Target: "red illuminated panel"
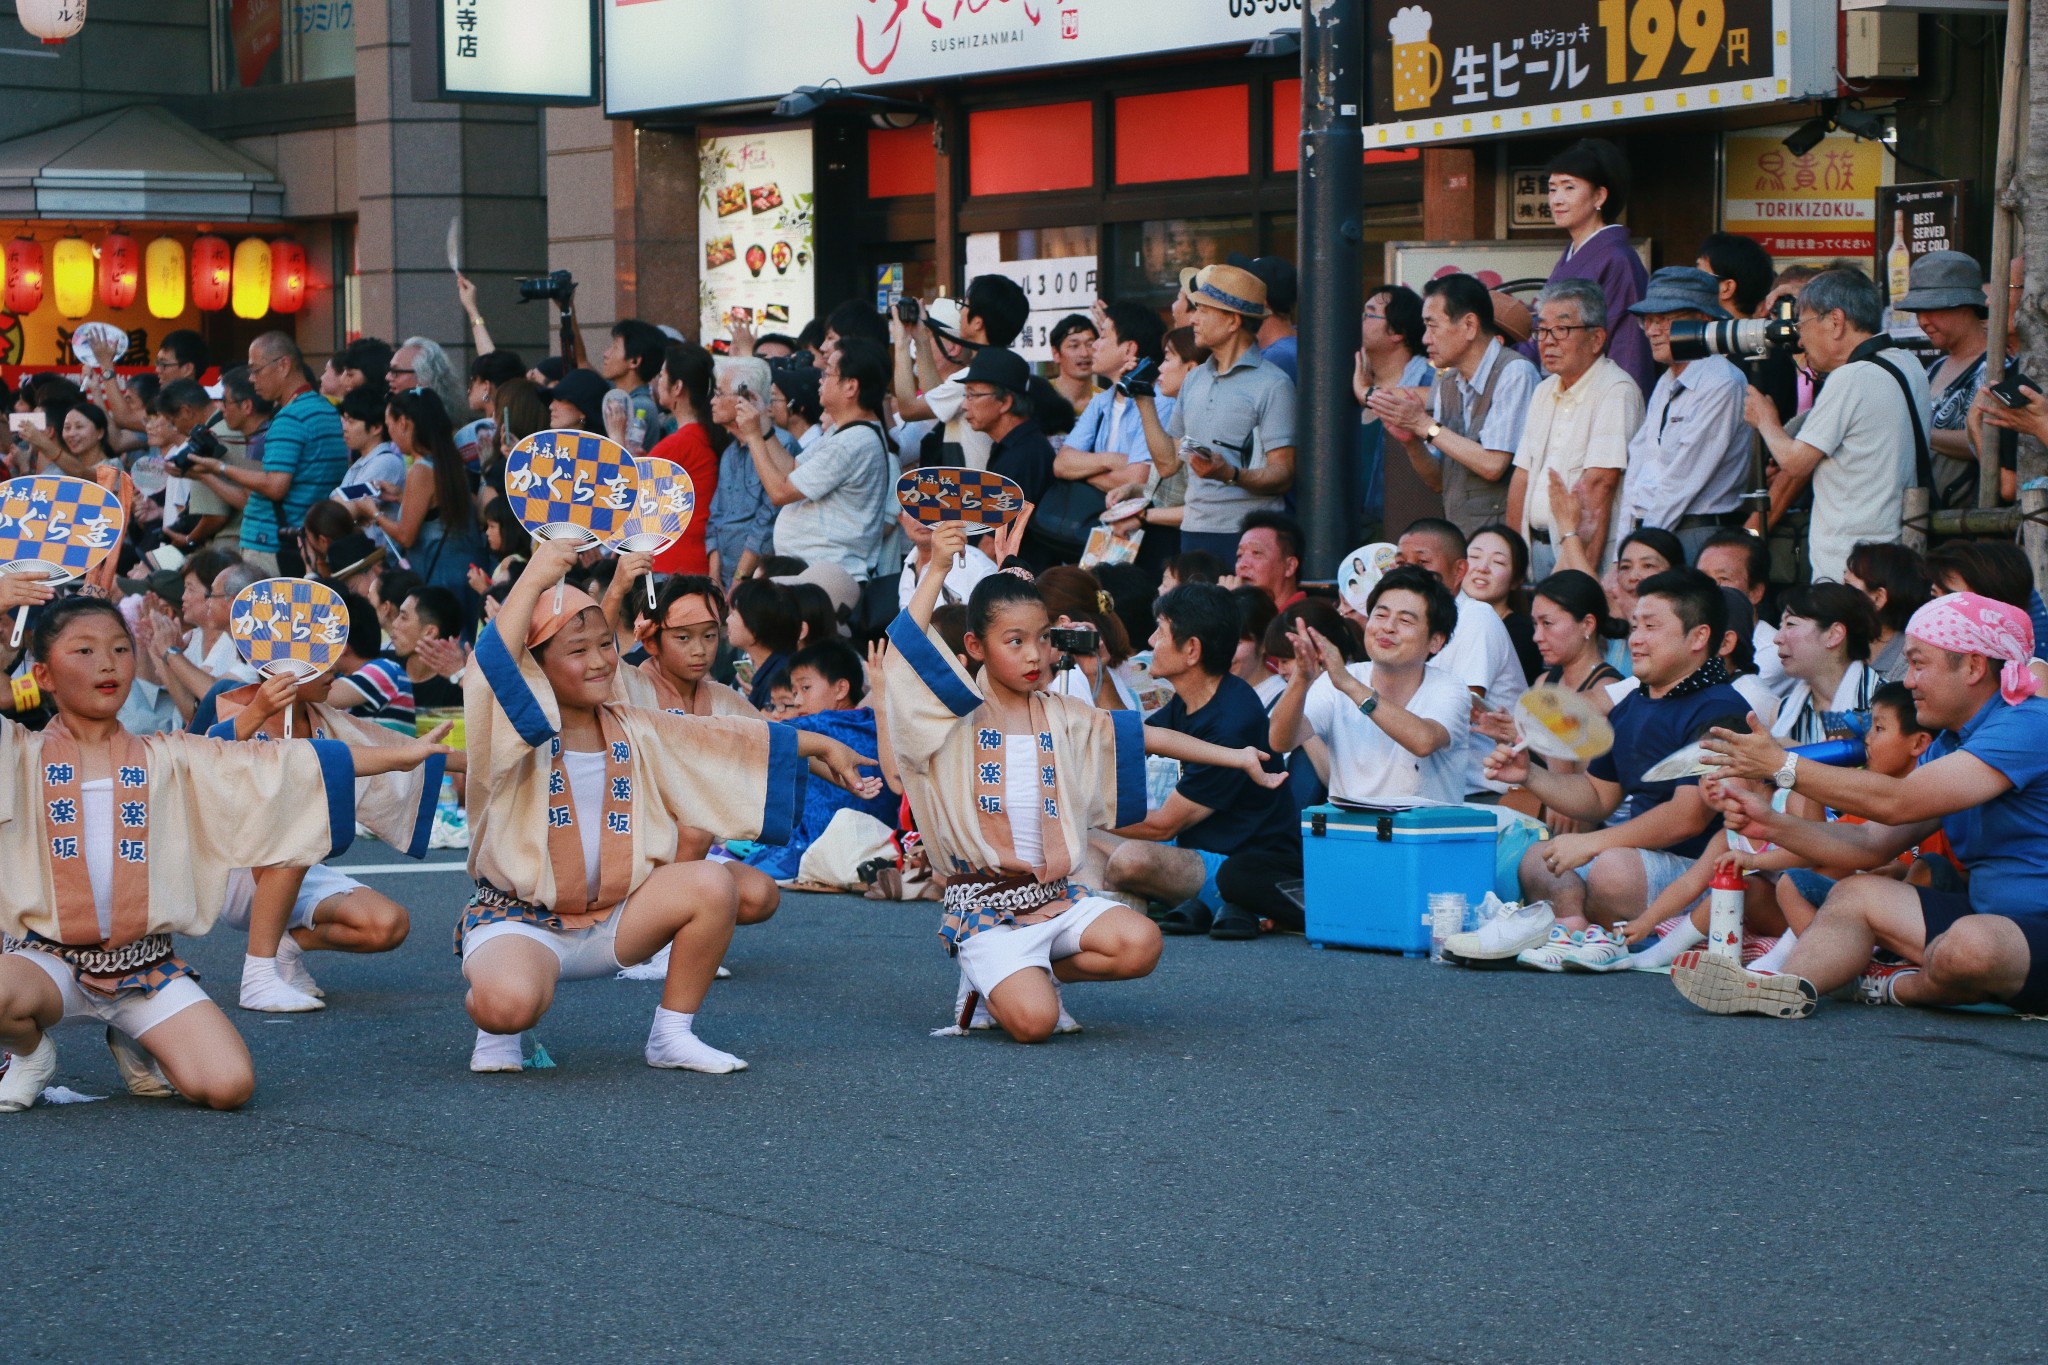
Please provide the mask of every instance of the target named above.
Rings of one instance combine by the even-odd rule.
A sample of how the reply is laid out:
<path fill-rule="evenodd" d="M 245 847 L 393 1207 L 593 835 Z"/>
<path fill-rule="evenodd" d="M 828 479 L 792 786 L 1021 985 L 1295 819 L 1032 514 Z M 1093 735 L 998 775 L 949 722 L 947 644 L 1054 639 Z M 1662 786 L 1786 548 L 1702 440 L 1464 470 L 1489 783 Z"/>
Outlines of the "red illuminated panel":
<path fill-rule="evenodd" d="M 1090 103 L 1085 102 L 973 112 L 969 118 L 969 189 L 976 196 L 1088 188 L 1094 183 L 1093 110 Z"/>
<path fill-rule="evenodd" d="M 934 194 L 935 183 L 935 154 L 930 125 L 902 129 L 869 129 L 868 134 L 868 194 L 871 199 Z"/>
<path fill-rule="evenodd" d="M 1276 173 L 1291 173 L 1299 170 L 1299 137 L 1301 129 L 1301 83 L 1298 78 L 1274 82 L 1272 89 L 1271 127 L 1272 131 L 1272 170 Z M 1411 162 L 1420 159 L 1420 148 L 1367 149 L 1362 160 L 1368 165 Z"/>
<path fill-rule="evenodd" d="M 1119 98 L 1115 110 L 1115 178 L 1119 185 L 1242 176 L 1250 171 L 1248 127 L 1249 89 L 1245 86 L 1229 86 Z"/>

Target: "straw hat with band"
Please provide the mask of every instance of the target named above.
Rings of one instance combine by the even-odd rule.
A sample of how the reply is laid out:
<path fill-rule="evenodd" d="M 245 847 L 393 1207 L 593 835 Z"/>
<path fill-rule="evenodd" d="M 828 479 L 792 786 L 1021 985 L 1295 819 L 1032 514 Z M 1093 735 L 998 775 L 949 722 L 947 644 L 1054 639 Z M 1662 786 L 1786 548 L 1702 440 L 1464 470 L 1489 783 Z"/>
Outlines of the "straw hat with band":
<path fill-rule="evenodd" d="M 1191 303 L 1234 313 L 1251 320 L 1261 320 L 1268 316 L 1266 284 L 1253 273 L 1240 267 L 1222 264 L 1203 267 L 1196 275 L 1188 293 Z"/>

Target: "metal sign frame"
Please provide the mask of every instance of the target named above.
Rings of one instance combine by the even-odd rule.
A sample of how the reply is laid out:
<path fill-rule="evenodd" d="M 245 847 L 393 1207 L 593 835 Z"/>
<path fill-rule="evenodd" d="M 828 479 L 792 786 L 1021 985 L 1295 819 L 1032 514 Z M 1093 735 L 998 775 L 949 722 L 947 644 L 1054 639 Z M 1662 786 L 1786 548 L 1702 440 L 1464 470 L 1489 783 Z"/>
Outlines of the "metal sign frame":
<path fill-rule="evenodd" d="M 412 97 L 419 102 L 445 102 L 557 107 L 592 107 L 603 103 L 602 16 L 599 0 L 587 0 L 590 30 L 589 95 L 581 96 L 478 92 L 462 89 L 452 90 L 447 86 L 446 15 L 460 0 L 413 0 L 411 7 L 411 69 Z M 481 9 L 487 0 L 472 0 Z"/>

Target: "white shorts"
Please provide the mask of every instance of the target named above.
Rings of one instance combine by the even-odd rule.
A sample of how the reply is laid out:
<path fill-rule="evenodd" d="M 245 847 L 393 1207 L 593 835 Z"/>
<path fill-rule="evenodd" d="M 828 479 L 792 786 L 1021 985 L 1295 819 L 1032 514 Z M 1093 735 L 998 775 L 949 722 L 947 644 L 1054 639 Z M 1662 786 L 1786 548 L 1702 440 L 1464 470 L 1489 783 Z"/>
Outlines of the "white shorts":
<path fill-rule="evenodd" d="M 520 937 L 541 943 L 554 952 L 560 963 L 560 981 L 571 981 L 613 977 L 623 968 L 616 951 L 616 933 L 627 903 L 623 902 L 603 922 L 582 929 L 553 930 L 520 921 L 500 921 L 470 930 L 463 938 L 463 959 L 465 963 L 484 944 L 501 937 Z"/>
<path fill-rule="evenodd" d="M 335 869 L 322 865 L 314 865 L 308 869 L 288 921 L 287 929 L 311 928 L 318 905 L 329 898 L 362 888 L 363 884 Z M 255 892 L 255 881 L 249 869 L 235 869 L 230 875 L 220 919 L 221 923 L 244 933 L 248 931 Z"/>
<path fill-rule="evenodd" d="M 55 955 L 29 947 L 9 954 L 30 961 L 47 973 L 58 989 L 63 1002 L 63 1022 L 89 1018 L 110 1025 L 136 1039 L 186 1008 L 210 999 L 195 979 L 185 975 L 174 979 L 149 997 L 139 990 L 126 990 L 110 998 L 82 987 L 69 964 Z"/>
<path fill-rule="evenodd" d="M 1120 904 L 1107 898 L 1093 895 L 1084 897 L 1065 913 L 1041 923 L 991 928 L 974 935 L 960 946 L 956 960 L 972 988 L 986 999 L 992 990 L 1013 974 L 1034 967 L 1050 971 L 1052 962 L 1080 953 L 1083 933 L 1101 914 Z"/>

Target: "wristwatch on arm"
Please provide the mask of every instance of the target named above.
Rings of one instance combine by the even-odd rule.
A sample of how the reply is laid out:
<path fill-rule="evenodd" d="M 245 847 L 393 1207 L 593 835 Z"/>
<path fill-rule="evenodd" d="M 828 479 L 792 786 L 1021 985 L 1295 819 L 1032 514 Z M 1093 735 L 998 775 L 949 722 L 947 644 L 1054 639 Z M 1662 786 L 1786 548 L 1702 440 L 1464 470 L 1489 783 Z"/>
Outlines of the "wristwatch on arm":
<path fill-rule="evenodd" d="M 1797 781 L 1796 771 L 1800 755 L 1787 751 L 1783 765 L 1773 775 L 1773 783 L 1780 791 L 1792 791 Z"/>

